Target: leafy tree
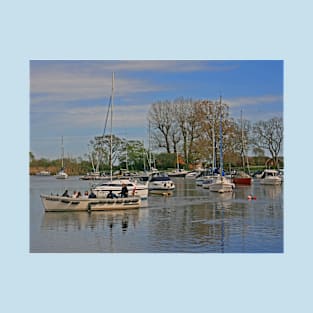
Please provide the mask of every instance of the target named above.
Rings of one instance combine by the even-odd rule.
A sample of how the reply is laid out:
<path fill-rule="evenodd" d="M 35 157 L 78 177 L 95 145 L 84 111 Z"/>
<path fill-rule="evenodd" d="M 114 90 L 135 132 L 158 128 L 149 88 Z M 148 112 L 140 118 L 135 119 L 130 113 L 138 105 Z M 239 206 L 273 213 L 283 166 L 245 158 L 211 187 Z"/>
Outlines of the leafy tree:
<path fill-rule="evenodd" d="M 147 151 L 145 150 L 143 142 L 136 140 L 129 140 L 123 139 L 122 142 L 122 150 L 118 158 L 119 164 L 124 167 L 128 170 L 129 168 L 134 170 L 137 169 L 144 169 L 145 160 L 147 153 Z"/>

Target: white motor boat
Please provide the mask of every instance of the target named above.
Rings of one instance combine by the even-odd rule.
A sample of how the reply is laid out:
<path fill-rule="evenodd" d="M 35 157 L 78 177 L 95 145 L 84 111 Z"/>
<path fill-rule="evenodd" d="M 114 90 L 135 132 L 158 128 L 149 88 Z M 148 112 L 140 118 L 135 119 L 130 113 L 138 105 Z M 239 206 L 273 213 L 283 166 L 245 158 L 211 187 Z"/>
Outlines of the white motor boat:
<path fill-rule="evenodd" d="M 279 185 L 282 183 L 282 179 L 280 175 L 279 176 L 279 171 L 270 169 L 265 169 L 261 177 L 260 184 L 265 185 Z"/>
<path fill-rule="evenodd" d="M 148 184 L 148 188 L 150 192 L 165 191 L 172 191 L 175 189 L 175 185 L 174 183 L 169 176 L 165 173 L 154 173 L 150 178 Z"/>
<path fill-rule="evenodd" d="M 96 195 L 99 198 L 106 198 L 108 193 L 111 191 L 115 194 L 117 195 L 121 192 L 122 186 L 124 183 L 126 185 L 128 190 L 128 194 L 134 196 L 138 196 L 143 200 L 148 198 L 148 184 L 140 184 L 134 181 L 127 179 L 113 179 L 115 180 L 111 180 L 105 181 L 100 184 L 95 186 L 92 190 Z"/>
<path fill-rule="evenodd" d="M 137 209 L 141 206 L 141 201 L 140 197 L 133 197 L 110 199 L 88 198 L 78 197 L 80 198 L 73 198 L 64 196 L 50 195 L 40 195 L 44 208 L 46 212 L 64 212 L 87 211 L 99 211 L 116 210 L 133 209 Z"/>

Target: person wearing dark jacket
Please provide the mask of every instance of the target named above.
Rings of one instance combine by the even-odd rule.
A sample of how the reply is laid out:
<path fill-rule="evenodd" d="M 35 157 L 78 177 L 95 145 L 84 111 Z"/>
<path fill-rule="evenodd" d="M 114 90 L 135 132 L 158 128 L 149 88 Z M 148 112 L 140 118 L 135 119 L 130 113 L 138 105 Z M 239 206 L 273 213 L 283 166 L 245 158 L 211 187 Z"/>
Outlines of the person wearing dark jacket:
<path fill-rule="evenodd" d="M 126 185 L 127 184 L 122 184 L 122 188 L 121 193 L 120 193 L 122 198 L 124 198 L 128 197 L 128 189 Z"/>
<path fill-rule="evenodd" d="M 68 190 L 64 190 L 66 191 L 61 195 L 64 197 L 69 197 Z"/>
<path fill-rule="evenodd" d="M 118 198 L 116 194 L 112 192 L 112 191 L 111 189 L 107 195 L 107 198 L 112 198 L 110 199 L 117 198 Z"/>
<path fill-rule="evenodd" d="M 96 196 L 93 191 L 91 191 L 88 197 L 89 198 L 96 198 Z"/>

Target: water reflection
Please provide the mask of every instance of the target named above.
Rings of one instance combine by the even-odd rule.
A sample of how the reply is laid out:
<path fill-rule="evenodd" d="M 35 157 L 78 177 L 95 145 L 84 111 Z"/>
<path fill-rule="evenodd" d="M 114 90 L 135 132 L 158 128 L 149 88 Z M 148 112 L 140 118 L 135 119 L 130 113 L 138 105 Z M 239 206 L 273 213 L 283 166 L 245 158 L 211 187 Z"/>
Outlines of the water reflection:
<path fill-rule="evenodd" d="M 125 210 L 110 212 L 90 212 L 92 213 L 84 212 L 46 212 L 43 216 L 41 227 L 42 230 L 58 231 L 62 231 L 66 232 L 73 231 L 88 230 L 92 231 L 108 229 L 119 227 L 123 233 L 127 231 L 129 227 L 136 228 L 141 219 L 149 212 L 145 209 L 139 210 Z"/>
<path fill-rule="evenodd" d="M 276 199 L 280 197 L 282 192 L 282 186 L 280 185 L 276 185 L 272 186 L 268 185 L 265 185 L 263 189 L 263 194 L 264 198 L 268 199 L 272 199 L 272 200 Z"/>
<path fill-rule="evenodd" d="M 59 182 L 54 179 L 38 179 L 34 176 L 30 190 L 30 219 L 31 223 L 30 234 L 30 251 L 35 252 L 151 252 L 179 253 L 188 252 L 194 253 L 267 252 L 283 252 L 283 186 L 262 186 L 256 181 L 250 186 L 238 186 L 232 193 L 218 194 L 197 186 L 193 180 L 175 179 L 176 189 L 171 196 L 152 195 L 142 208 L 137 210 L 106 212 L 54 212 L 44 213 L 39 194 L 51 191 L 55 192 L 64 188 L 73 188 L 79 184 L 80 191 L 87 189 L 86 183 L 78 181 Z M 248 195 L 254 195 L 257 200 L 249 200 Z"/>

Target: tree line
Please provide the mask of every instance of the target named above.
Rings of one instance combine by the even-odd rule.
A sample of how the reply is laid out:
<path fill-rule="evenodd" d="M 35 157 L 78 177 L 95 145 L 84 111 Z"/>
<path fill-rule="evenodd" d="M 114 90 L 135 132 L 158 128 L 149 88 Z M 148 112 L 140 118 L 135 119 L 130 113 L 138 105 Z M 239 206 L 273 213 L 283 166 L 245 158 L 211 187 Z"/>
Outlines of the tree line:
<path fill-rule="evenodd" d="M 205 163 L 211 163 L 213 166 L 213 155 L 219 160 L 220 122 L 222 123 L 222 130 L 223 152 L 225 160 L 230 163 L 237 163 L 238 157 L 243 164 L 244 157 L 252 151 L 257 156 L 265 156 L 267 150 L 270 154 L 274 168 L 279 166 L 279 158 L 283 145 L 283 122 L 282 118 L 276 117 L 266 121 L 259 121 L 253 124 L 249 121 L 244 119 L 236 120 L 229 115 L 229 105 L 221 101 L 203 100 L 195 100 L 182 98 L 178 98 L 172 101 L 158 101 L 152 104 L 150 108 L 148 117 L 151 130 L 154 147 L 160 149 L 164 149 L 168 154 L 180 152 L 186 164 Z"/>
<path fill-rule="evenodd" d="M 233 167 L 244 167 L 247 160 L 252 165 L 264 165 L 269 158 L 265 155 L 267 150 L 270 155 L 270 165 L 275 168 L 281 167 L 281 154 L 283 146 L 283 118 L 275 117 L 266 121 L 252 122 L 242 118 L 236 120 L 230 116 L 228 104 L 221 101 L 203 100 L 196 100 L 181 97 L 172 101 L 168 100 L 153 102 L 148 113 L 149 129 L 149 148 L 144 147 L 144 142 L 136 140 L 129 140 L 113 135 L 96 136 L 88 144 L 88 154 L 76 159 L 68 158 L 64 160 L 68 173 L 74 175 L 80 175 L 93 171 L 102 171 L 108 172 L 112 163 L 114 169 L 139 170 L 149 170 L 153 165 L 160 169 L 175 168 L 178 159 L 181 167 L 188 169 L 201 165 L 206 167 L 219 166 L 220 122 L 222 126 L 222 134 L 224 163 L 229 164 Z M 61 160 L 36 159 L 30 151 L 30 168 L 32 173 L 41 169 L 51 168 L 53 172 L 58 172 Z"/>

